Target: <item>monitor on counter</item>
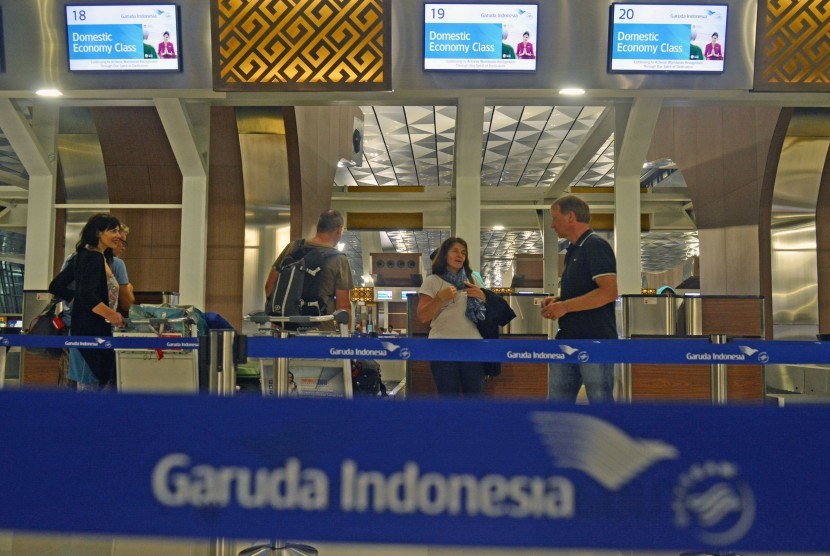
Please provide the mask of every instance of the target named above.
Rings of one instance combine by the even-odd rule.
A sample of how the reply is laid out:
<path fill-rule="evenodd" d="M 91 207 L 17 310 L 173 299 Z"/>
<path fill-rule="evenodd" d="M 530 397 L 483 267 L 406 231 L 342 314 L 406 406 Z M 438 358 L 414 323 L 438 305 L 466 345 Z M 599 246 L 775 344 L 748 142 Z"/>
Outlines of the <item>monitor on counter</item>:
<path fill-rule="evenodd" d="M 480 71 L 534 71 L 537 67 L 536 59 L 538 46 L 537 26 L 538 4 L 486 4 L 434 3 L 426 2 L 424 6 L 424 70 Z"/>
<path fill-rule="evenodd" d="M 178 6 L 171 4 L 136 4 L 132 5 L 69 5 L 65 6 L 69 71 L 181 71 L 180 21 Z"/>
<path fill-rule="evenodd" d="M 402 300 L 406 300 L 409 295 L 413 295 L 417 294 L 417 290 L 404 290 L 401 292 L 402 298 Z"/>
<path fill-rule="evenodd" d="M 610 9 L 608 71 L 613 72 L 642 73 L 716 73 L 724 71 L 724 59 L 727 49 L 727 6 L 707 4 L 647 4 L 613 3 Z"/>
<path fill-rule="evenodd" d="M 389 301 L 394 299 L 393 292 L 392 290 L 377 290 L 377 301 Z"/>

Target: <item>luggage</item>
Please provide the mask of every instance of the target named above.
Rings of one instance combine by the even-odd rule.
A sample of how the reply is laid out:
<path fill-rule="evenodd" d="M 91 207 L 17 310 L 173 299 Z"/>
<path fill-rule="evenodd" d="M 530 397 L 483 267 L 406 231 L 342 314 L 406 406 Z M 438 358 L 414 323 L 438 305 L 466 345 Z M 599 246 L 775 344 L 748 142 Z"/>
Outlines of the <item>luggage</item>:
<path fill-rule="evenodd" d="M 352 374 L 352 381 L 353 395 L 387 396 L 386 386 L 383 384 L 380 365 L 376 360 L 351 360 Z"/>
<path fill-rule="evenodd" d="M 194 393 L 207 390 L 207 365 L 202 366 L 201 349 L 115 349 L 116 359 L 116 384 L 119 392 L 171 392 Z M 136 305 L 131 306 L 126 328 L 114 330 L 114 335 L 126 337 L 159 336 L 180 336 L 189 338 L 208 335 L 206 318 L 201 311 L 192 306 L 156 305 Z"/>
<path fill-rule="evenodd" d="M 26 335 L 53 336 L 67 336 L 68 329 L 63 323 L 56 311 L 60 303 L 59 299 L 53 298 L 40 314 L 33 318 L 27 328 Z M 27 352 L 33 355 L 44 357 L 59 358 L 63 353 L 63 348 L 26 348 Z"/>
<path fill-rule="evenodd" d="M 129 319 L 138 321 L 150 319 L 168 319 L 173 320 L 187 318 L 196 325 L 196 336 L 204 336 L 208 334 L 208 327 L 206 318 L 203 312 L 193 306 L 177 305 L 131 305 Z M 191 325 L 185 322 L 175 322 L 168 324 L 137 323 L 129 325 L 129 331 L 156 334 L 180 334 L 186 337 L 193 337 Z"/>
<path fill-rule="evenodd" d="M 266 313 L 272 316 L 286 317 L 297 316 L 317 316 L 330 314 L 333 308 L 329 308 L 321 298 L 318 289 L 315 278 L 328 258 L 341 254 L 337 249 L 329 248 L 307 247 L 304 240 L 300 240 L 296 248 L 283 258 L 278 271 L 279 275 L 273 292 L 266 302 Z"/>

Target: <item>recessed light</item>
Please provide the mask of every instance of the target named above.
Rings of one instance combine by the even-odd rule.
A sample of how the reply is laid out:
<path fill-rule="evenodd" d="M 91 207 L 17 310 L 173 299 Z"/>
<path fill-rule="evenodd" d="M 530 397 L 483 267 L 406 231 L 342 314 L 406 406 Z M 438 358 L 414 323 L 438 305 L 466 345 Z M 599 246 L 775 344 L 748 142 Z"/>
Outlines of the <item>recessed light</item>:
<path fill-rule="evenodd" d="M 55 89 L 40 89 L 34 92 L 39 96 L 50 97 L 58 97 L 62 96 L 62 91 Z"/>
<path fill-rule="evenodd" d="M 494 225 L 493 227 L 492 225 L 492 230 L 496 231 L 500 231 L 505 229 L 506 228 L 502 225 Z"/>
<path fill-rule="evenodd" d="M 559 90 L 559 94 L 564 95 L 584 95 L 586 91 L 584 89 L 580 88 L 564 88 Z"/>

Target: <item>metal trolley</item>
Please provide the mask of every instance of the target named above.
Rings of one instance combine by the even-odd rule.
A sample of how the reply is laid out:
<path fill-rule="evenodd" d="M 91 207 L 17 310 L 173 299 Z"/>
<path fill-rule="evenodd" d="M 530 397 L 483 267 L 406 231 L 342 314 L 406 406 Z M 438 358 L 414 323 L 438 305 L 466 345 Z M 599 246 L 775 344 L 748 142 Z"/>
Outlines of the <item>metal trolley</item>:
<path fill-rule="evenodd" d="M 324 380 L 326 386 L 342 377 L 343 389 L 341 397 L 352 398 L 351 362 L 347 359 L 298 359 L 278 358 L 273 361 L 272 373 L 266 373 L 265 360 L 260 360 L 260 367 L 263 395 L 280 397 L 303 396 L 303 390 L 298 386 L 296 392 L 289 387 L 289 373 L 293 374 L 298 381 L 308 380 L 308 392 L 313 392 Z M 332 315 L 314 316 L 276 317 L 263 314 L 253 314 L 244 318 L 259 325 L 261 334 L 284 338 L 300 335 L 336 335 L 347 338 L 349 317 L 347 310 L 337 310 Z M 239 551 L 238 556 L 317 556 L 318 550 L 313 546 L 288 542 L 281 539 L 253 546 Z M 316 330 L 306 330 L 290 331 L 281 326 L 287 323 L 313 326 L 330 320 L 338 324 L 339 332 L 324 332 Z M 326 395 L 317 397 L 330 397 L 336 394 L 334 389 L 326 390 Z"/>
<path fill-rule="evenodd" d="M 278 358 L 273 360 L 259 359 L 262 392 L 264 396 L 289 397 L 353 397 L 351 374 L 351 363 L 349 359 L 298 359 Z M 252 314 L 245 318 L 259 325 L 260 334 L 283 338 L 294 336 L 332 336 L 349 337 L 348 324 L 349 316 L 347 311 L 339 310 L 330 315 L 278 317 L 265 314 Z M 338 325 L 338 331 L 320 331 L 311 327 L 332 320 Z M 283 327 L 287 324 L 306 325 L 310 328 L 290 331 Z M 295 380 L 289 381 L 290 375 Z"/>
<path fill-rule="evenodd" d="M 197 349 L 167 349 L 163 350 L 145 349 L 115 349 L 116 361 L 116 383 L 118 392 L 199 393 L 199 358 Z M 114 331 L 114 336 L 127 337 L 194 337 L 198 335 L 197 322 L 190 317 L 170 318 L 124 319 L 126 329 Z"/>

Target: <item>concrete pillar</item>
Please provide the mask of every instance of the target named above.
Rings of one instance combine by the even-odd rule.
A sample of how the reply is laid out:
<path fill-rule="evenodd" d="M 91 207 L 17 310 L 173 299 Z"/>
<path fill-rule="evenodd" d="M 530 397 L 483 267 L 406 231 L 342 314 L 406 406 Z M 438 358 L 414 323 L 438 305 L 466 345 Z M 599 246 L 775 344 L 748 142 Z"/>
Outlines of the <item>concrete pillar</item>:
<path fill-rule="evenodd" d="M 57 158 L 56 146 L 59 109 L 56 104 L 37 102 L 34 107 L 31 127 L 9 99 L 0 99 L 0 127 L 29 175 L 29 185 L 24 283 L 24 290 L 46 290 L 51 280 L 54 260 L 55 216 L 54 204 L 55 198 Z"/>
<path fill-rule="evenodd" d="M 204 307 L 206 296 L 207 254 L 207 208 L 208 204 L 207 191 L 207 172 L 206 165 L 200 154 L 200 150 L 183 103 L 180 99 L 170 98 L 156 98 L 154 102 L 182 174 L 183 179 L 182 195 L 181 237 L 179 300 L 181 304 Z"/>
<path fill-rule="evenodd" d="M 481 222 L 481 189 L 482 141 L 484 97 L 472 97 L 470 98 L 459 98 L 456 122 L 455 143 L 453 221 L 451 233 L 464 239 L 468 244 L 468 259 L 473 270 L 480 271 L 481 267 L 480 244 Z"/>
<path fill-rule="evenodd" d="M 617 277 L 619 294 L 639 294 L 642 290 L 640 209 L 640 179 L 642 170 L 662 103 L 660 99 L 636 99 L 630 107 L 618 106 L 616 112 L 615 155 L 615 177 L 614 198 L 615 202 L 614 245 L 617 258 Z"/>
<path fill-rule="evenodd" d="M 541 212 L 541 222 L 543 242 L 543 257 L 544 263 L 543 286 L 544 292 L 555 294 L 559 294 L 559 250 L 558 246 L 559 238 L 552 228 L 552 220 L 549 208 Z"/>

